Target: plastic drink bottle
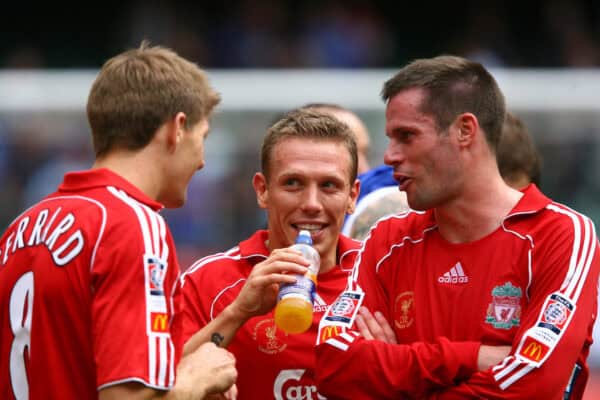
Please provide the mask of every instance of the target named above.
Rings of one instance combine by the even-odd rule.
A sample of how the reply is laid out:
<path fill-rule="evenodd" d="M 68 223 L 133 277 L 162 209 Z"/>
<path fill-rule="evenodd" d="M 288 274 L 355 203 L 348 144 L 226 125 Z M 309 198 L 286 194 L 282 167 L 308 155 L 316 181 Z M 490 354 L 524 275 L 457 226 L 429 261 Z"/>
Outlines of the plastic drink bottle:
<path fill-rule="evenodd" d="M 309 329 L 312 323 L 313 317 L 313 305 L 317 281 L 317 276 L 320 266 L 320 255 L 312 245 L 312 241 L 309 230 L 301 230 L 296 240 L 296 242 L 292 247 L 301 251 L 303 255 L 310 263 L 307 274 L 296 276 L 297 282 L 290 284 L 282 284 L 279 289 L 278 300 L 275 310 L 274 315 L 275 324 L 282 330 L 288 333 L 302 333 Z"/>

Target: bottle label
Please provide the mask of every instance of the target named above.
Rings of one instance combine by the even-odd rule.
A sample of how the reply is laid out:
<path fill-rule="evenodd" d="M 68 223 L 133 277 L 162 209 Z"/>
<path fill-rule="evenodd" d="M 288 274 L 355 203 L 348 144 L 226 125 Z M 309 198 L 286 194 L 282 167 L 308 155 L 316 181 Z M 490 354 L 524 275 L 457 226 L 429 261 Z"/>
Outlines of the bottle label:
<path fill-rule="evenodd" d="M 296 277 L 297 281 L 295 283 L 282 285 L 279 291 L 278 298 L 278 302 L 285 298 L 300 298 L 304 299 L 312 304 L 314 303 L 314 301 L 316 286 L 314 280 L 307 276 L 298 275 Z"/>

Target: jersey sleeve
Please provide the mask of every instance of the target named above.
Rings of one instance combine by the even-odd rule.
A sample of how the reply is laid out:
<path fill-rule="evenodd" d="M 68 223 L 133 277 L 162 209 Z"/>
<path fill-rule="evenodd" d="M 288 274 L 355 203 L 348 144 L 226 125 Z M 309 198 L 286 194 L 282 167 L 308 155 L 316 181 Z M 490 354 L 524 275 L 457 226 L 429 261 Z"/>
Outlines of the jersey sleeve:
<path fill-rule="evenodd" d="M 182 276 L 179 283 L 180 294 L 182 302 L 182 311 L 180 321 L 176 324 L 178 332 L 176 335 L 183 345 L 197 332 L 203 328 L 219 315 L 230 304 L 234 301 L 247 277 L 239 271 L 240 261 L 219 253 L 199 260 L 186 271 Z"/>
<path fill-rule="evenodd" d="M 132 218 L 121 218 L 118 222 L 108 225 L 105 234 L 99 242 L 91 269 L 91 283 L 93 292 L 91 321 L 97 374 L 97 384 L 99 389 L 116 384 L 135 381 L 159 390 L 166 390 L 173 386 L 175 365 L 178 356 L 170 334 L 170 325 L 174 310 L 172 292 L 179 273 L 179 269 L 171 235 L 162 217 L 145 206 L 133 204 L 137 214 Z"/>
<path fill-rule="evenodd" d="M 433 390 L 456 384 L 460 380 L 465 379 L 477 370 L 477 358 L 480 342 L 451 342 L 444 338 L 439 338 L 433 343 L 389 344 L 374 340 L 367 340 L 360 336 L 354 324 L 356 313 L 360 306 L 365 306 L 371 310 L 387 310 L 387 295 L 383 287 L 379 284 L 376 274 L 377 261 L 384 257 L 385 247 L 377 245 L 387 233 L 385 229 L 377 228 L 366 242 L 358 257 L 346 289 L 329 309 L 321 320 L 316 349 L 316 375 L 319 391 L 328 398 L 379 399 L 392 399 L 410 397 L 421 397 Z"/>
<path fill-rule="evenodd" d="M 486 371 L 476 373 L 463 383 L 435 394 L 432 398 L 444 399 L 465 398 L 509 399 L 548 399 L 553 398 L 570 399 L 581 398 L 588 373 L 586 359 L 591 341 L 591 335 L 596 313 L 598 274 L 600 267 L 598 243 L 593 224 L 589 219 L 566 209 L 555 207 L 554 212 L 566 214 L 568 223 L 552 226 L 548 235 L 534 243 L 532 257 L 533 280 L 529 291 L 530 301 L 522 316 L 522 323 L 513 342 L 511 354 L 500 363 Z"/>
<path fill-rule="evenodd" d="M 201 282 L 201 271 L 191 274 L 184 274 L 180 280 L 180 287 L 182 303 L 181 323 L 179 325 L 181 330 L 180 337 L 181 343 L 184 344 L 192 336 L 203 327 L 209 323 L 211 319 L 210 314 L 210 302 L 211 298 L 206 289 L 202 291 L 202 286 L 197 282 Z"/>

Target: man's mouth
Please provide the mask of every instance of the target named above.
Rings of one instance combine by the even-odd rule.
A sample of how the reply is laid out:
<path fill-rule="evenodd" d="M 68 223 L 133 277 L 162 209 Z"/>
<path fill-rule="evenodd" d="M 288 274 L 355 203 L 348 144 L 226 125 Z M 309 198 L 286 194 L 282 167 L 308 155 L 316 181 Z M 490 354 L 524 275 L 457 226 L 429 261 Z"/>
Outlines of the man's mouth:
<path fill-rule="evenodd" d="M 292 224 L 293 227 L 298 230 L 306 230 L 310 232 L 312 234 L 316 233 L 320 231 L 324 228 L 325 224 L 304 223 L 300 223 L 296 224 Z"/>

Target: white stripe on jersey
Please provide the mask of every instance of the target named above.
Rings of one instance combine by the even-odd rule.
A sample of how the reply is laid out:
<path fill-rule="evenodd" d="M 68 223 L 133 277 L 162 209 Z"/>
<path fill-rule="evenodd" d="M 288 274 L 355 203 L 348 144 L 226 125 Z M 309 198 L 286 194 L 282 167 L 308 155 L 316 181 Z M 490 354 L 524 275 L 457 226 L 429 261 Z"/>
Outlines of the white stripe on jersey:
<path fill-rule="evenodd" d="M 239 247 L 236 246 L 232 248 L 225 252 L 218 253 L 211 255 L 207 256 L 196 261 L 184 272 L 180 278 L 182 288 L 185 283 L 185 280 L 188 275 L 193 273 L 197 270 L 201 268 L 205 265 L 214 260 L 220 260 L 218 259 L 228 258 L 233 260 L 237 260 L 242 259 L 240 255 L 235 253 L 239 253 Z"/>
<path fill-rule="evenodd" d="M 528 283 L 524 291 L 526 297 L 528 301 L 530 300 L 529 291 L 530 287 L 532 283 L 533 276 L 532 259 L 532 250 L 535 246 L 533 240 L 533 238 L 529 235 L 524 235 L 520 233 L 513 230 L 509 229 L 505 226 L 505 223 L 508 219 L 517 215 L 526 215 L 535 214 L 537 211 L 529 211 L 527 212 L 515 213 L 507 215 L 502 222 L 502 229 L 506 232 L 514 235 L 523 240 L 526 240 L 530 242 L 530 247 L 528 251 Z"/>
<path fill-rule="evenodd" d="M 185 284 L 185 280 L 187 276 L 202 268 L 210 262 L 228 259 L 237 261 L 238 260 L 256 257 L 261 257 L 265 259 L 268 258 L 263 254 L 253 254 L 242 257 L 239 253 L 239 246 L 236 246 L 223 253 L 219 253 L 207 256 L 193 263 L 191 267 L 181 276 L 181 288 Z M 241 283 L 246 281 L 246 278 L 240 278 L 235 282 L 219 291 L 213 300 L 210 307 L 210 318 L 212 321 L 215 317 L 214 312 L 214 307 L 217 301 L 225 292 Z"/>
<path fill-rule="evenodd" d="M 569 265 L 569 270 L 567 276 L 563 282 L 560 291 L 564 293 L 566 297 L 576 302 L 580 294 L 582 286 L 585 282 L 593 256 L 596 250 L 597 240 L 593 223 L 586 217 L 571 210 L 551 204 L 548 209 L 567 216 L 570 218 L 574 226 L 574 237 L 573 248 Z M 580 219 L 584 220 L 582 229 Z"/>
<path fill-rule="evenodd" d="M 156 361 L 156 341 L 155 337 L 150 336 L 148 343 L 149 355 L 148 359 L 149 365 L 148 363 L 149 373 L 149 383 L 152 385 L 157 385 L 156 378 L 156 370 L 157 366 Z"/>
<path fill-rule="evenodd" d="M 329 338 L 325 343 L 330 345 L 338 349 L 343 351 L 347 351 L 349 347 L 350 346 L 334 338 Z"/>
<path fill-rule="evenodd" d="M 504 390 L 528 373 L 532 371 L 535 367 L 531 365 L 525 364 L 521 369 L 517 371 L 507 379 L 499 385 L 500 389 Z"/>
<path fill-rule="evenodd" d="M 348 350 L 350 344 L 354 342 L 356 338 L 360 337 L 360 333 L 353 331 L 345 331 L 340 334 L 332 338 L 326 340 L 324 343 L 328 344 L 340 350 L 344 351 Z"/>
<path fill-rule="evenodd" d="M 569 217 L 573 223 L 574 227 L 574 234 L 573 247 L 569 264 L 569 268 L 567 276 L 560 290 L 565 293 L 571 290 L 564 291 L 568 287 L 574 279 L 576 274 L 576 269 L 578 265 L 577 260 L 579 254 L 578 250 L 580 245 L 580 239 L 581 235 L 580 226 L 579 220 L 575 214 L 567 211 L 552 204 L 550 204 L 547 208 L 558 213 L 565 215 Z"/>
<path fill-rule="evenodd" d="M 348 343 L 353 343 L 355 339 L 355 337 L 351 336 L 349 333 L 343 332 L 337 336 L 344 338 Z"/>
<path fill-rule="evenodd" d="M 246 278 L 241 278 L 237 280 L 237 281 L 230 285 L 222 289 L 215 297 L 211 303 L 210 312 L 210 319 L 212 320 L 216 317 L 214 314 L 214 307 L 217 301 L 220 297 L 222 295 L 228 290 L 236 286 L 241 283 L 246 281 Z"/>
<path fill-rule="evenodd" d="M 167 346 L 169 339 L 165 337 L 158 337 L 159 345 L 159 356 L 161 359 L 159 364 L 158 379 L 158 386 L 166 386 L 166 377 L 168 360 L 162 360 L 162 358 L 167 358 L 168 356 L 167 350 Z"/>
<path fill-rule="evenodd" d="M 170 348 L 169 357 L 169 377 L 168 386 L 171 387 L 174 385 L 175 381 L 175 350 L 174 345 L 172 340 L 168 340 L 168 344 Z"/>
<path fill-rule="evenodd" d="M 495 381 L 498 381 L 502 379 L 507 375 L 515 370 L 521 363 L 518 359 L 511 355 L 503 360 L 502 364 L 498 365 L 493 368 L 493 372 L 498 372 L 494 374 Z"/>
<path fill-rule="evenodd" d="M 577 312 L 576 308 L 577 302 L 587 278 L 594 255 L 598 244 L 595 229 L 593 224 L 589 218 L 566 207 L 555 204 L 550 204 L 546 208 L 557 213 L 567 216 L 573 224 L 573 244 L 567 273 L 560 287 L 560 291 L 575 307 L 573 313 Z M 497 382 L 506 376 L 505 381 L 500 384 L 500 388 L 504 390 L 534 369 L 534 366 L 518 359 L 514 359 L 505 370 L 493 376 Z M 556 343 L 550 346 L 547 357 L 551 354 L 560 341 L 565 332 L 568 328 L 569 322 L 563 328 L 558 337 Z M 543 317 L 544 310 L 540 310 L 540 314 L 533 326 L 537 326 Z M 522 337 L 520 345 L 516 348 L 520 349 L 526 337 Z"/>
<path fill-rule="evenodd" d="M 149 227 L 146 219 L 140 206 L 140 203 L 135 200 L 131 198 L 124 192 L 113 187 L 107 187 L 108 191 L 112 193 L 116 197 L 120 199 L 132 208 L 138 218 L 138 220 L 142 234 L 144 245 L 144 250 L 145 254 L 152 254 L 159 255 L 152 251 L 152 240 L 150 234 Z"/>
<path fill-rule="evenodd" d="M 164 263 L 166 273 L 169 266 L 166 261 L 169 254 L 169 250 L 166 241 L 166 226 L 162 216 L 147 206 L 132 198 L 123 191 L 108 185 L 107 190 L 116 197 L 120 199 L 132 209 L 137 217 L 142 235 L 145 254 L 141 256 L 150 255 L 160 258 Z M 168 352 L 168 347 L 172 347 L 171 339 L 169 335 L 148 334 L 148 357 L 149 367 L 148 372 L 150 385 L 157 385 L 165 388 L 167 367 L 171 364 L 171 369 L 174 361 L 172 352 Z M 146 313 L 150 312 L 147 305 Z M 150 301 L 146 298 L 146 305 Z M 147 323 L 150 317 L 146 316 Z M 150 295 L 147 291 L 146 297 Z M 172 308 L 172 300 L 170 304 Z"/>
<path fill-rule="evenodd" d="M 508 356 L 499 364 L 496 365 L 492 367 L 492 371 L 496 372 L 497 371 L 504 369 L 508 363 L 512 361 L 515 358 L 512 356 Z"/>
<path fill-rule="evenodd" d="M 162 245 L 162 251 L 160 255 L 161 259 L 166 260 L 167 260 L 170 255 L 170 249 L 166 241 L 166 224 L 164 220 L 164 218 L 157 213 L 154 214 L 158 217 L 159 229 L 159 234 L 161 239 Z"/>
<path fill-rule="evenodd" d="M 571 298 L 578 299 L 580 295 L 584 285 L 587 280 L 587 276 L 590 270 L 590 266 L 595 254 L 597 248 L 596 241 L 596 234 L 594 225 L 590 219 L 586 218 L 585 217 L 584 221 L 586 225 L 586 237 L 588 234 L 591 236 L 591 240 L 586 240 L 587 245 L 585 250 L 585 254 L 587 254 L 587 260 L 581 259 L 582 269 L 579 280 L 575 287 L 574 294 Z"/>

